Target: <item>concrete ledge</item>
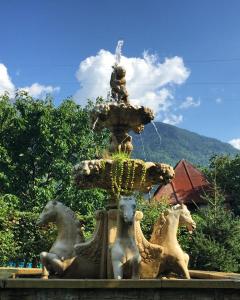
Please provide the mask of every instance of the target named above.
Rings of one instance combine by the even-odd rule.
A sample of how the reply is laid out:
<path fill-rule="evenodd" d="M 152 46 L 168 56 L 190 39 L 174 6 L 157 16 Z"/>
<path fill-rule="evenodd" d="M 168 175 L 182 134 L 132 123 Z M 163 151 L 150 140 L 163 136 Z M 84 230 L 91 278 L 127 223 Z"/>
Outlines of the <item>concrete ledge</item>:
<path fill-rule="evenodd" d="M 240 289 L 240 281 L 238 280 L 226 279 L 228 280 L 208 280 L 204 279 L 178 280 L 93 280 L 85 279 L 87 280 L 73 279 L 51 279 L 47 280 L 39 279 L 8 279 L 4 280 L 0 280 L 0 289 L 117 289 L 184 289 Z"/>

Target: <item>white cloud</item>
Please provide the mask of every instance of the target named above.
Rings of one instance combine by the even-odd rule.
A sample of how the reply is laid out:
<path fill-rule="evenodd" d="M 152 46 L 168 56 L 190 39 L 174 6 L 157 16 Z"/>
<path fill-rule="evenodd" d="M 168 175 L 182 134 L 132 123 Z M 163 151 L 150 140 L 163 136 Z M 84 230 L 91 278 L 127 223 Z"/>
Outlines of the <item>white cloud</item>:
<path fill-rule="evenodd" d="M 182 122 L 183 120 L 183 116 L 181 115 L 170 114 L 168 115 L 163 119 L 163 123 L 169 124 L 172 125 L 176 125 Z"/>
<path fill-rule="evenodd" d="M 193 97 L 188 96 L 187 98 L 186 96 L 186 100 L 182 103 L 181 104 L 179 107 L 181 109 L 187 109 L 191 107 L 196 107 L 200 106 L 201 103 L 200 100 L 194 101 Z"/>
<path fill-rule="evenodd" d="M 237 149 L 240 150 L 240 138 L 235 138 L 237 139 L 233 139 L 229 141 L 230 144 Z"/>
<path fill-rule="evenodd" d="M 8 92 L 12 98 L 13 94 L 14 95 L 15 88 L 10 77 L 8 73 L 8 71 L 5 65 L 0 63 L 0 95 L 2 95 L 6 92 Z"/>
<path fill-rule="evenodd" d="M 218 98 L 215 100 L 217 104 L 220 104 L 222 101 L 222 99 L 220 98 Z"/>
<path fill-rule="evenodd" d="M 4 64 L 0 64 L 0 95 L 3 95 L 7 91 L 12 99 L 16 90 L 16 88 L 9 75 L 6 67 Z M 36 97 L 41 97 L 48 93 L 52 93 L 57 92 L 61 89 L 58 87 L 48 86 L 42 85 L 38 83 L 34 83 L 30 86 L 17 88 L 20 90 L 24 90 L 28 92 L 31 96 Z M 16 73 L 16 77 L 20 75 L 20 73 Z"/>
<path fill-rule="evenodd" d="M 170 58 L 166 58 L 161 64 L 155 55 L 151 55 L 145 52 L 142 57 L 129 57 L 122 56 L 121 60 L 121 64 L 126 70 L 127 89 L 129 93 L 130 102 L 136 105 L 144 105 L 153 109 L 157 115 L 161 110 L 167 112 L 172 104 L 174 98 L 171 91 L 171 87 L 174 85 L 180 85 L 184 83 L 191 73 L 184 65 L 182 58 L 177 56 Z M 76 73 L 77 78 L 80 84 L 80 88 L 76 93 L 74 97 L 76 101 L 84 105 L 86 104 L 88 98 L 94 99 L 98 96 L 101 96 L 105 98 L 110 88 L 109 83 L 112 70 L 115 60 L 115 55 L 105 50 L 100 50 L 96 56 L 92 56 L 87 58 L 81 62 Z"/>
<path fill-rule="evenodd" d="M 18 90 L 23 90 L 27 92 L 33 97 L 41 97 L 47 94 L 50 94 L 55 92 L 59 92 L 60 88 L 61 87 L 45 86 L 38 83 L 35 83 L 28 87 L 25 87 L 21 88 Z"/>

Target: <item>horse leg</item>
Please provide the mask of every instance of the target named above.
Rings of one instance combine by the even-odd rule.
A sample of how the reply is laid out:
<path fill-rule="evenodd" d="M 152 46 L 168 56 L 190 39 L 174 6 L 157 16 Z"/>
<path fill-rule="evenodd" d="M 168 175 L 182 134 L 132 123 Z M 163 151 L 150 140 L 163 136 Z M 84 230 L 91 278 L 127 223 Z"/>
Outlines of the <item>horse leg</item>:
<path fill-rule="evenodd" d="M 41 278 L 44 279 L 48 279 L 49 275 L 49 272 L 48 272 L 46 267 L 43 265 L 42 267 L 42 271 Z"/>
<path fill-rule="evenodd" d="M 114 279 L 122 279 L 123 277 L 123 263 L 119 260 L 113 260 L 112 262 L 114 277 Z"/>
<path fill-rule="evenodd" d="M 63 273 L 64 269 L 63 263 L 56 254 L 52 253 L 42 252 L 40 255 L 40 259 L 43 265 L 44 266 L 45 266 L 48 271 L 52 271 L 60 275 Z"/>
<path fill-rule="evenodd" d="M 190 279 L 190 275 L 188 270 L 186 262 L 184 260 L 180 260 L 179 262 L 178 260 L 178 266 L 180 270 L 180 271 L 184 277 L 184 278 L 189 279 Z"/>
<path fill-rule="evenodd" d="M 137 255 L 133 257 L 131 262 L 132 268 L 132 279 L 140 279 L 140 263 L 141 259 L 140 255 Z"/>
<path fill-rule="evenodd" d="M 188 254 L 184 252 L 184 256 L 186 265 L 188 268 L 189 259 L 189 255 Z"/>

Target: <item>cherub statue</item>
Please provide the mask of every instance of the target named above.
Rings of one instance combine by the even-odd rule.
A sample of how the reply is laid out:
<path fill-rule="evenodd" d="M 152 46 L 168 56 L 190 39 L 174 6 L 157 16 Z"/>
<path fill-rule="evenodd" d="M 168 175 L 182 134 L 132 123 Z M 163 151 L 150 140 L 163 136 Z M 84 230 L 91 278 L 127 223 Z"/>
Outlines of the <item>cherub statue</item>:
<path fill-rule="evenodd" d="M 128 93 L 126 89 L 126 78 L 125 80 L 126 71 L 123 67 L 116 65 L 113 66 L 113 71 L 111 75 L 110 83 L 111 89 L 112 98 L 119 103 L 122 102 L 123 102 L 126 104 L 128 104 Z"/>

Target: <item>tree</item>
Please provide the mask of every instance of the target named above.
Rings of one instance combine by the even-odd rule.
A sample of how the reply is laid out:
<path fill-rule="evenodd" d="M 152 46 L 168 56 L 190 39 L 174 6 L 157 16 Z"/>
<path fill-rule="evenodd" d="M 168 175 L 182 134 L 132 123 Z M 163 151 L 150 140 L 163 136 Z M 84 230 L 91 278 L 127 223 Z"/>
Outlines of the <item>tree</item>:
<path fill-rule="evenodd" d="M 224 201 L 225 201 L 224 195 L 220 192 L 216 186 L 214 186 L 214 191 L 212 195 L 206 195 L 205 199 L 209 205 L 196 211 L 195 215 L 193 216 L 197 224 L 197 228 L 191 237 L 183 233 L 181 239 L 183 247 L 190 256 L 190 267 L 196 269 L 221 271 L 230 272 L 240 272 L 240 259 L 239 255 L 240 243 L 240 221 L 239 217 L 235 217 L 233 213 L 225 207 Z"/>
<path fill-rule="evenodd" d="M 226 200 L 230 205 L 233 211 L 236 215 L 240 215 L 240 156 L 239 154 L 233 157 L 226 155 L 217 156 L 213 156 L 210 160 L 209 168 L 204 170 L 207 177 L 210 182 L 217 185 L 226 196 Z"/>
<path fill-rule="evenodd" d="M 17 209 L 20 224 L 13 231 L 14 237 L 18 242 L 18 253 L 28 253 L 28 260 L 34 259 L 43 249 L 39 242 L 41 233 L 35 227 L 35 219 L 49 200 L 58 199 L 80 214 L 83 222 L 87 219 L 91 224 L 86 224 L 86 229 L 91 230 L 93 225 L 92 216 L 94 210 L 103 207 L 106 195 L 103 191 L 79 191 L 73 183 L 72 172 L 73 168 L 79 161 L 99 157 L 106 146 L 108 135 L 106 131 L 98 134 L 91 130 L 89 112 L 92 106 L 91 102 L 85 109 L 78 105 L 71 99 L 66 99 L 58 107 L 54 106 L 52 99 L 48 97 L 43 100 L 34 99 L 24 92 L 19 92 L 13 101 L 6 95 L 0 97 L 0 193 L 4 198 L 7 204 L 11 204 L 11 198 L 6 199 L 5 194 L 12 194 L 18 201 Z M 25 241 L 25 246 L 19 243 L 21 239 Z M 23 223 L 26 229 L 20 229 Z M 29 251 L 25 248 L 28 240 L 28 247 Z M 29 220 L 26 225 L 24 219 Z"/>

